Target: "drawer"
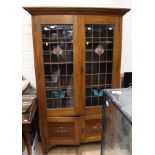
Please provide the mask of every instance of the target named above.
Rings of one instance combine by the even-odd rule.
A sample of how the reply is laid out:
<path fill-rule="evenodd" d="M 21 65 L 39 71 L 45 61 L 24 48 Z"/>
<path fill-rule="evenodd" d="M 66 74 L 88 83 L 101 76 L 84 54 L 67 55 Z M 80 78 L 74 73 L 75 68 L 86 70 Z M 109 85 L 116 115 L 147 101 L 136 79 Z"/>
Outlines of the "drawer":
<path fill-rule="evenodd" d="M 79 144 L 79 135 L 80 131 L 79 126 L 79 120 L 81 120 L 77 117 L 49 117 L 48 120 L 48 131 L 49 143 L 52 144 Z"/>
<path fill-rule="evenodd" d="M 84 117 L 84 122 L 83 126 L 84 130 L 84 134 L 82 140 L 84 142 L 88 142 L 99 141 L 101 140 L 102 124 L 102 115 L 98 114 L 96 115 L 88 115 Z"/>
<path fill-rule="evenodd" d="M 102 123 L 101 119 L 94 119 L 90 120 L 86 120 L 85 123 L 85 138 L 94 137 L 102 135 L 101 134 L 102 127 Z"/>

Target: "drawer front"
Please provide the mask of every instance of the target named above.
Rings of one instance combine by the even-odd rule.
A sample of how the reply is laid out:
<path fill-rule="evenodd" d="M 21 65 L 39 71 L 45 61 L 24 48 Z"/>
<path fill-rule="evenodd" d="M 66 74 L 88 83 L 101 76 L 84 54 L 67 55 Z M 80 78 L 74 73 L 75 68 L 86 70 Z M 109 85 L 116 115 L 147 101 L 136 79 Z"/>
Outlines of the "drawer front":
<path fill-rule="evenodd" d="M 85 138 L 99 136 L 101 135 L 101 131 L 102 127 L 101 125 L 102 123 L 101 119 L 95 119 L 93 120 L 86 120 L 85 123 Z"/>
<path fill-rule="evenodd" d="M 75 117 L 68 118 L 64 117 L 60 118 L 62 117 L 55 117 L 53 118 L 49 118 L 48 121 L 48 129 L 49 143 L 52 144 L 79 144 L 79 131 L 80 133 L 79 126 L 79 118 L 73 118 Z"/>
<path fill-rule="evenodd" d="M 60 122 L 50 122 L 49 124 L 48 122 L 49 132 L 49 138 L 55 140 L 59 140 L 57 139 L 61 140 L 62 138 L 62 140 L 69 139 L 71 140 L 74 139 L 75 135 L 75 123 L 73 122 L 62 122 L 64 123 Z"/>
<path fill-rule="evenodd" d="M 88 142 L 99 141 L 101 140 L 102 124 L 102 116 L 100 115 L 91 115 L 93 116 L 89 115 L 91 116 L 85 116 L 84 125 L 85 130 L 84 131 L 84 142 Z"/>

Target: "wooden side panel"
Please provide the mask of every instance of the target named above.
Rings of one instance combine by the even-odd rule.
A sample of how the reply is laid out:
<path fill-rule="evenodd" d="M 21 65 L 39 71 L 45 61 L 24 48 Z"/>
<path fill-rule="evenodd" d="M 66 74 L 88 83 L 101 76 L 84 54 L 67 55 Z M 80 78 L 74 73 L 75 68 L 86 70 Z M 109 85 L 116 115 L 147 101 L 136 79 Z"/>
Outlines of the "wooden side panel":
<path fill-rule="evenodd" d="M 119 17 L 118 16 L 117 21 L 115 25 L 115 32 L 114 36 L 115 34 L 114 38 L 115 36 L 114 43 L 114 50 L 113 61 L 114 59 L 113 69 L 112 84 L 113 88 L 120 88 L 121 85 L 120 84 L 121 79 L 120 78 L 120 74 L 121 58 L 122 42 L 122 17 Z"/>
<path fill-rule="evenodd" d="M 40 128 L 41 142 L 44 154 L 46 154 L 46 153 L 48 149 L 48 142 L 47 144 L 48 138 L 48 132 L 46 132 L 47 130 L 47 116 L 45 103 L 44 98 L 45 98 L 44 93 L 44 87 L 43 70 L 42 55 L 40 46 L 41 44 L 41 36 L 39 26 L 39 20 L 40 20 L 39 16 L 36 16 L 32 17 L 32 23 L 33 41 L 34 53 L 35 71 L 36 78 L 37 90 L 38 103 L 39 113 L 39 118 Z"/>

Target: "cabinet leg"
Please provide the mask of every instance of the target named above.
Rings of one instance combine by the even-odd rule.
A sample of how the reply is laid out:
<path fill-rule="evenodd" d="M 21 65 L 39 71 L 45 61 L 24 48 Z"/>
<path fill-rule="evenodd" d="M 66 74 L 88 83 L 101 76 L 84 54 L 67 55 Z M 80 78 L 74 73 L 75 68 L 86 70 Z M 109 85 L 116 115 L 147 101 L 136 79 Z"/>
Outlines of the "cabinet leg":
<path fill-rule="evenodd" d="M 48 149 L 48 147 L 43 144 L 41 144 L 43 155 L 47 155 Z"/>
<path fill-rule="evenodd" d="M 23 136 L 24 136 L 25 144 L 27 149 L 28 155 L 32 155 L 32 149 L 31 144 L 30 137 L 29 133 L 24 133 Z"/>

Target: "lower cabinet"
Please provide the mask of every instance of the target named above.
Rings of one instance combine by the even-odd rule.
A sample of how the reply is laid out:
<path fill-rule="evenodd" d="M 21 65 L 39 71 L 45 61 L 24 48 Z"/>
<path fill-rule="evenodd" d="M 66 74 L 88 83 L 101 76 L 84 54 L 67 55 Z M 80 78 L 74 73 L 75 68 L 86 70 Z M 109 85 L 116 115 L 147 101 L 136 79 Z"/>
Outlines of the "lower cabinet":
<path fill-rule="evenodd" d="M 49 140 L 49 144 L 57 145 L 58 144 L 63 144 L 67 145 L 74 144 L 79 144 L 80 142 L 80 117 L 49 117 L 48 120 L 48 132 Z"/>
<path fill-rule="evenodd" d="M 48 130 L 49 144 L 56 145 L 64 145 L 62 144 L 68 145 L 72 144 L 77 145 L 81 143 L 89 142 L 100 141 L 101 139 L 102 121 L 102 115 L 86 115 L 88 116 L 72 117 L 48 117 Z"/>

